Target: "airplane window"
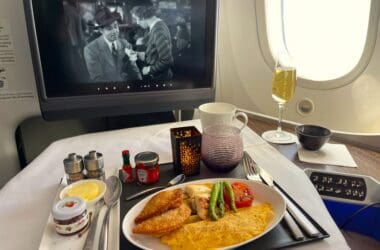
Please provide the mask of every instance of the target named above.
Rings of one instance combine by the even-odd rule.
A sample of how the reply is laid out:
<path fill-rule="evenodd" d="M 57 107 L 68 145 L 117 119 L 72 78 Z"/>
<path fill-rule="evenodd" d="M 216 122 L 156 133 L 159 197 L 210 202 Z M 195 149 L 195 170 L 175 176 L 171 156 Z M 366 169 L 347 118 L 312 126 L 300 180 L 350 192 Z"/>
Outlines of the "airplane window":
<path fill-rule="evenodd" d="M 373 50 L 373 46 L 376 40 L 377 22 L 371 20 L 371 14 L 376 17 L 380 1 L 362 0 L 286 0 L 276 1 L 266 0 L 264 4 L 258 4 L 256 10 L 258 24 L 264 24 L 265 32 L 260 33 L 259 27 L 259 37 L 266 33 L 267 48 L 271 53 L 263 53 L 264 56 L 270 54 L 272 58 L 266 61 L 270 64 L 277 52 L 286 49 L 291 53 L 297 65 L 297 75 L 302 80 L 304 87 L 315 88 L 333 88 L 347 84 L 353 80 L 364 70 L 368 63 Z M 265 9 L 265 18 L 260 12 L 260 5 Z M 373 35 L 368 31 L 375 31 Z M 260 17 L 266 19 L 260 21 Z M 372 30 L 369 30 L 372 22 Z M 377 8 L 371 10 L 372 6 Z"/>

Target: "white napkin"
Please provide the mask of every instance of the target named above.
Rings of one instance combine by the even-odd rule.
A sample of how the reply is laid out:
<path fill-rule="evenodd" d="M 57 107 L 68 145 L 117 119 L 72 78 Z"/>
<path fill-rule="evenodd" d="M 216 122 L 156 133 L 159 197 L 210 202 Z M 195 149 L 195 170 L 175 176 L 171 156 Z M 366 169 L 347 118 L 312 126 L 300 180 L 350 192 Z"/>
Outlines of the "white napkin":
<path fill-rule="evenodd" d="M 342 144 L 334 144 L 326 143 L 320 150 L 316 151 L 310 151 L 300 147 L 298 151 L 298 156 L 300 161 L 304 162 L 320 164 L 332 165 L 350 167 L 357 167 L 356 163 L 349 152 L 346 146 Z"/>

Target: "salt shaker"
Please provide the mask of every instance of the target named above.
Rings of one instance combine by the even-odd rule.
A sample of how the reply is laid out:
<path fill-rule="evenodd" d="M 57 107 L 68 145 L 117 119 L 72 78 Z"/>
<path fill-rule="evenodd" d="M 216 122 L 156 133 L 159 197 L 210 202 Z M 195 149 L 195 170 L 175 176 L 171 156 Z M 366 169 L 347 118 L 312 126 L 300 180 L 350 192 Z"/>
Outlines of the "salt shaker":
<path fill-rule="evenodd" d="M 105 180 L 104 166 L 103 155 L 100 153 L 93 150 L 88 153 L 84 158 L 84 164 L 87 172 L 86 177 L 101 180 Z"/>
<path fill-rule="evenodd" d="M 67 183 L 70 184 L 76 181 L 81 180 L 84 178 L 83 171 L 84 168 L 83 164 L 83 160 L 81 156 L 76 154 L 77 153 L 70 153 L 67 158 L 65 158 L 63 162 L 66 175 L 67 175 Z"/>

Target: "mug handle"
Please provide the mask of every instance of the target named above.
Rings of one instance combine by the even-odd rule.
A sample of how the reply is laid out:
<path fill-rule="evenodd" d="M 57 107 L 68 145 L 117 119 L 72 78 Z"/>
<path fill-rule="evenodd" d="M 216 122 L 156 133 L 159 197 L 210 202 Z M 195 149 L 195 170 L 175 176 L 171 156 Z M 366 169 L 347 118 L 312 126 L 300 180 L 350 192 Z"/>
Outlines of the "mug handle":
<path fill-rule="evenodd" d="M 235 116 L 235 118 L 242 117 L 243 119 L 243 124 L 241 128 L 240 127 L 240 131 L 242 131 L 244 127 L 245 128 L 247 126 L 248 120 L 248 116 L 243 112 L 237 112 Z"/>

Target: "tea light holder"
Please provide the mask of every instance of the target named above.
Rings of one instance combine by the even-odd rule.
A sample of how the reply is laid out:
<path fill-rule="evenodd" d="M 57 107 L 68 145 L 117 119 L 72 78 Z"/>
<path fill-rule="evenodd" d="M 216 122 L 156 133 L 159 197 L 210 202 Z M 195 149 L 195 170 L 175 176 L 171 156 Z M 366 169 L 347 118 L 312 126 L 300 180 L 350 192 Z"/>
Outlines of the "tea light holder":
<path fill-rule="evenodd" d="M 182 127 L 174 128 L 170 129 L 173 161 L 174 170 L 176 174 L 185 174 L 186 176 L 190 176 L 199 174 L 200 170 L 201 148 L 202 136 L 195 126 L 189 126 L 187 127 Z"/>

